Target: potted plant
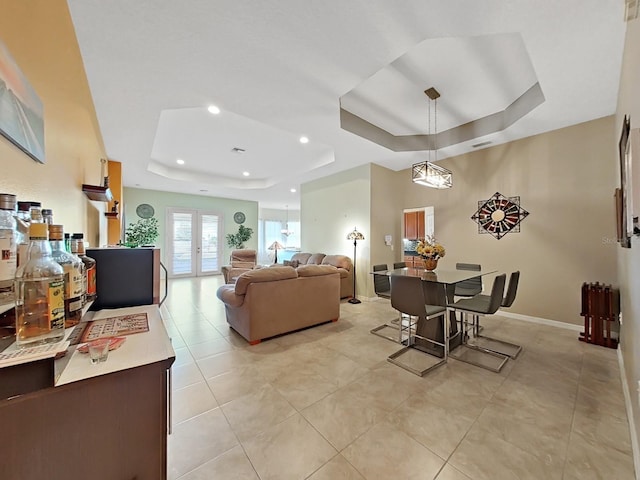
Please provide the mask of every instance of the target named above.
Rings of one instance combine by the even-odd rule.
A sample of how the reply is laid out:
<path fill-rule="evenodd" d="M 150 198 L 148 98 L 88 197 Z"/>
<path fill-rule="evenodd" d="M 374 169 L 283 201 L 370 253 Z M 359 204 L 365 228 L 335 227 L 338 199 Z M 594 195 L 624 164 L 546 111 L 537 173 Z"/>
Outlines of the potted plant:
<path fill-rule="evenodd" d="M 141 219 L 134 223 L 128 225 L 125 234 L 126 245 L 131 247 L 148 246 L 153 246 L 158 236 L 158 220 L 154 217 Z"/>
<path fill-rule="evenodd" d="M 233 234 L 227 234 L 226 237 L 228 246 L 232 248 L 240 249 L 244 248 L 244 243 L 250 239 L 253 233 L 253 228 L 245 227 L 244 225 L 240 225 L 237 233 Z"/>
<path fill-rule="evenodd" d="M 437 263 L 440 258 L 444 257 L 446 252 L 444 247 L 436 241 L 435 237 L 431 236 L 428 236 L 424 239 L 419 241 L 415 249 L 419 256 L 423 258 L 425 269 L 431 271 L 437 269 Z"/>

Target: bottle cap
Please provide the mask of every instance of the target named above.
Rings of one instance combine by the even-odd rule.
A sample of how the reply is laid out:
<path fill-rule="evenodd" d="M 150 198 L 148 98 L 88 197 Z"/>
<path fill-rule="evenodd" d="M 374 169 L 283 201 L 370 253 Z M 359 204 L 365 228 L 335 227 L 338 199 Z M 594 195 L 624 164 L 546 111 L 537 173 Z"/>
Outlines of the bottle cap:
<path fill-rule="evenodd" d="M 72 237 L 70 238 L 75 239 L 83 239 L 84 237 L 83 233 L 73 233 Z"/>
<path fill-rule="evenodd" d="M 63 238 L 63 225 L 58 225 L 50 224 L 52 225 L 48 225 L 49 239 L 52 240 L 62 240 Z M 43 224 L 46 225 L 48 224 Z"/>
<path fill-rule="evenodd" d="M 24 212 L 29 212 L 31 205 L 32 202 L 26 201 L 19 201 L 18 204 L 18 210 Z"/>
<path fill-rule="evenodd" d="M 45 215 L 53 215 L 53 213 L 52 209 L 42 209 L 42 214 Z"/>
<path fill-rule="evenodd" d="M 31 202 L 27 202 L 29 203 L 31 207 L 39 207 L 37 208 L 41 207 L 41 202 L 29 201 Z"/>
<path fill-rule="evenodd" d="M 7 210 L 15 210 L 16 198 L 16 196 L 12 194 L 6 194 L 2 193 L 1 195 L 0 193 L 0 209 Z"/>
<path fill-rule="evenodd" d="M 48 239 L 47 230 L 47 224 L 41 223 L 31 223 L 29 228 L 29 232 L 30 238 L 41 238 Z"/>

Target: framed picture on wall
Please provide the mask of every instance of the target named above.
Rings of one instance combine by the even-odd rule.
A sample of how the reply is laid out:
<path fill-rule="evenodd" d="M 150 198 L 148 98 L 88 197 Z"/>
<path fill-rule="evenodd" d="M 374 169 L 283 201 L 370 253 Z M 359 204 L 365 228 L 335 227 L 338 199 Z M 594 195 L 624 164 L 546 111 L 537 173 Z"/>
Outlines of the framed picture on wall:
<path fill-rule="evenodd" d="M 632 175 L 630 139 L 630 117 L 624 116 L 623 125 L 619 145 L 620 167 L 621 182 L 619 191 L 616 192 L 616 211 L 618 227 L 618 240 L 623 248 L 631 248 L 631 237 L 633 233 L 633 197 L 631 183 Z"/>
<path fill-rule="evenodd" d="M 41 163 L 45 163 L 43 105 L 40 99 L 20 69 L 4 44 L 0 40 L 0 133 L 16 146 L 32 158 Z"/>

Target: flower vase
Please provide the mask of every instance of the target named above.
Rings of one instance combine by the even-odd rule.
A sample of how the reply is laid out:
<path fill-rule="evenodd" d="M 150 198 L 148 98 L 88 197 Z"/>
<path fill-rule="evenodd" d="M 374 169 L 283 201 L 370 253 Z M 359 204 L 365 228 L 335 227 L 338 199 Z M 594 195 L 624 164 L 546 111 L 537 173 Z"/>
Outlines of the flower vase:
<path fill-rule="evenodd" d="M 434 271 L 437 267 L 438 259 L 435 259 L 427 258 L 425 259 L 424 260 L 424 266 L 425 270 L 430 271 Z"/>

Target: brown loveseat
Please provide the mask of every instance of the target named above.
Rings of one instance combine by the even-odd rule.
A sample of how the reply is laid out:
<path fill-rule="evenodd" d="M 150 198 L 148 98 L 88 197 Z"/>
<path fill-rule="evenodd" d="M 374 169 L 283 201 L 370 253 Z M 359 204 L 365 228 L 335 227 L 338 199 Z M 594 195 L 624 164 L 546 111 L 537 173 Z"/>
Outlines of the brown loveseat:
<path fill-rule="evenodd" d="M 326 255 L 322 253 L 315 253 L 315 254 L 299 252 L 292 256 L 290 262 L 294 262 L 292 266 L 301 265 L 330 265 L 336 267 L 340 275 L 340 298 L 353 297 L 353 263 L 349 256 L 341 255 Z"/>
<path fill-rule="evenodd" d="M 217 297 L 224 302 L 227 321 L 232 328 L 252 344 L 258 343 L 263 339 L 318 324 L 339 319 L 340 303 L 339 297 L 340 283 L 339 274 L 333 266 L 309 265 L 297 269 L 287 266 L 277 266 L 247 271 L 238 277 L 235 284 L 224 284 L 217 289 Z"/>

